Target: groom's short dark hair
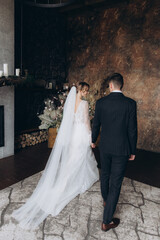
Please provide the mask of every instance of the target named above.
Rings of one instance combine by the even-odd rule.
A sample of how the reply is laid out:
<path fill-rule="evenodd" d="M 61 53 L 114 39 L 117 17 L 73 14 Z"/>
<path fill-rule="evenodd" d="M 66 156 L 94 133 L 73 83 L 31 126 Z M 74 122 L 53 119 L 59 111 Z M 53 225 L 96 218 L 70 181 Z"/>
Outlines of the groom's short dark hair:
<path fill-rule="evenodd" d="M 107 80 L 108 86 L 109 88 L 109 83 L 112 82 L 113 82 L 114 86 L 119 88 L 122 89 L 123 87 L 124 81 L 123 80 L 123 76 L 119 73 L 115 73 L 113 74 L 107 77 L 109 78 L 105 79 Z"/>

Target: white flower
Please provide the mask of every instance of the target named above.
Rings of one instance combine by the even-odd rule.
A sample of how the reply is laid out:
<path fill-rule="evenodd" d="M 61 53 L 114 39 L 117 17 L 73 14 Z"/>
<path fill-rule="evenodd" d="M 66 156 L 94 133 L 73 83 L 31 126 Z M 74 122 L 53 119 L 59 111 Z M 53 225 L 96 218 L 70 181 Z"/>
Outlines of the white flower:
<path fill-rule="evenodd" d="M 50 113 L 50 117 L 53 119 L 55 119 L 57 116 L 56 110 L 54 110 Z"/>
<path fill-rule="evenodd" d="M 49 127 L 49 125 L 44 123 L 40 125 L 39 128 L 40 129 L 48 129 Z"/>
<path fill-rule="evenodd" d="M 50 113 L 49 109 L 45 109 L 44 112 L 43 116 L 44 115 L 50 115 Z"/>

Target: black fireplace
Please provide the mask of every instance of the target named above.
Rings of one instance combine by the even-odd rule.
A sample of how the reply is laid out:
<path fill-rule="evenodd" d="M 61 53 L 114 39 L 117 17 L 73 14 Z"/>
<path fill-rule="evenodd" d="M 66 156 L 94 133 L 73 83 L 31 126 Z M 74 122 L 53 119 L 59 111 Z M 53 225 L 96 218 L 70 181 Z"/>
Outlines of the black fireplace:
<path fill-rule="evenodd" d="M 4 146 L 4 106 L 1 106 L 0 104 L 0 147 Z"/>

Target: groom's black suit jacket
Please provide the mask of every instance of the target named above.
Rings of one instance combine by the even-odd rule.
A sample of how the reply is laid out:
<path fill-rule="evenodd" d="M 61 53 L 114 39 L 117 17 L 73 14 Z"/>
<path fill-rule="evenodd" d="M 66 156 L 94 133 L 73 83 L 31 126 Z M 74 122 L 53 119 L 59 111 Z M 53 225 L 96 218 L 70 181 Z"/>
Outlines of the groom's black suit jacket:
<path fill-rule="evenodd" d="M 93 122 L 92 135 L 92 142 L 95 143 L 99 134 L 100 129 L 101 127 L 100 144 L 100 148 L 103 152 L 115 155 L 128 155 L 133 154 L 134 156 L 136 151 L 137 135 L 137 118 L 136 103 L 133 99 L 126 97 L 120 92 L 112 92 L 107 96 L 100 99 L 96 102 L 95 114 Z"/>

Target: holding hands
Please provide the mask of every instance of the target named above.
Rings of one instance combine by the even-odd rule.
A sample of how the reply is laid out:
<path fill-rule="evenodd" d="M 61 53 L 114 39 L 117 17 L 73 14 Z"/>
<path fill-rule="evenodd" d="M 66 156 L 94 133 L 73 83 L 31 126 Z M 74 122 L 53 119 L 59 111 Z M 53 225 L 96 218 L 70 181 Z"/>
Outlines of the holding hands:
<path fill-rule="evenodd" d="M 129 158 L 129 161 L 131 161 L 135 160 L 135 155 L 131 154 Z"/>
<path fill-rule="evenodd" d="M 91 147 L 94 148 L 96 147 L 96 144 L 95 143 L 91 143 Z"/>

